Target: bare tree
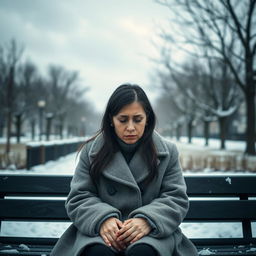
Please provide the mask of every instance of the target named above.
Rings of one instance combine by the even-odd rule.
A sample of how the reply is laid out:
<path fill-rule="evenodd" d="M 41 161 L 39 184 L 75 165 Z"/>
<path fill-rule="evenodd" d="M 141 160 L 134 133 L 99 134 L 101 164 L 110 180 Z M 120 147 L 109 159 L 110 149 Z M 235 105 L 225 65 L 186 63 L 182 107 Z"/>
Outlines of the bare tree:
<path fill-rule="evenodd" d="M 164 89 L 163 89 L 161 94 L 159 96 L 155 104 L 155 111 L 157 115 L 157 128 L 161 134 L 163 134 L 166 136 L 177 137 L 175 138 L 179 141 L 180 139 L 182 126 L 184 125 L 184 118 L 182 114 L 177 107 L 172 98 L 177 96 L 173 87 L 172 93 L 172 97 L 170 97 L 170 90 L 168 90 L 168 95 Z"/>
<path fill-rule="evenodd" d="M 197 117 L 197 107 L 193 100 L 187 98 L 184 92 L 185 89 L 180 86 L 177 86 L 171 74 L 167 72 L 163 72 L 159 71 L 157 74 L 158 78 L 158 84 L 160 84 L 160 87 L 163 92 L 163 94 L 160 98 L 163 103 L 162 105 L 167 109 L 162 111 L 168 114 L 166 115 L 170 117 L 170 123 L 167 125 L 172 127 L 176 132 L 177 141 L 180 139 L 182 126 L 186 125 L 187 136 L 188 138 L 188 142 L 191 143 L 192 139 L 192 135 L 193 125 Z"/>
<path fill-rule="evenodd" d="M 71 107 L 69 103 L 73 102 L 68 100 L 73 97 L 83 96 L 86 89 L 82 90 L 78 90 L 78 85 L 79 77 L 77 71 L 69 71 L 60 66 L 49 66 L 49 73 L 48 88 L 49 96 L 47 100 L 48 104 L 48 108 L 54 115 L 57 120 L 56 126 L 61 139 L 63 136 L 63 127 L 69 108 Z M 78 97 L 76 100 L 78 101 Z"/>
<path fill-rule="evenodd" d="M 236 83 L 244 93 L 246 104 L 247 113 L 246 136 L 246 153 L 251 154 L 255 154 L 255 64 L 254 64 L 256 52 L 256 17 L 255 12 L 256 4 L 256 0 L 247 0 L 241 1 L 233 0 L 218 0 L 214 1 L 194 0 L 157 0 L 155 1 L 167 7 L 172 11 L 175 16 L 175 22 L 178 22 L 182 27 L 174 36 L 167 32 L 163 37 L 168 40 L 172 40 L 179 44 L 182 48 L 180 38 L 186 46 L 191 45 L 193 49 L 186 48 L 185 50 L 191 52 L 195 55 L 201 55 L 201 57 L 205 57 L 202 53 L 201 48 L 208 48 L 212 58 L 222 59 L 231 71 Z M 230 50 L 230 41 L 235 41 L 231 52 Z"/>
<path fill-rule="evenodd" d="M 212 59 L 208 59 L 208 62 L 202 64 L 194 59 L 189 60 L 188 63 L 181 65 L 179 69 L 175 68 L 167 55 L 163 55 L 162 60 L 169 75 L 169 81 L 177 86 L 184 99 L 182 105 L 185 111 L 181 111 L 186 117 L 188 125 L 188 130 L 189 138 L 191 135 L 192 125 L 195 119 L 203 119 L 205 123 L 205 129 L 206 141 L 208 138 L 208 125 L 210 120 L 213 120 L 214 116 L 218 119 L 220 129 L 221 148 L 225 149 L 225 143 L 228 117 L 232 115 L 237 109 L 241 103 L 241 99 L 238 88 L 228 72 L 228 67 L 224 63 L 219 60 Z M 178 100 L 176 96 L 174 100 Z"/>
<path fill-rule="evenodd" d="M 43 95 L 46 95 L 46 89 L 44 85 L 37 69 L 36 65 L 30 61 L 26 61 L 25 63 L 20 64 L 18 71 L 18 89 L 17 94 L 18 99 L 16 102 L 16 111 L 17 115 L 22 117 L 22 121 L 28 120 L 31 128 L 31 137 L 33 141 L 35 137 L 35 128 L 37 113 L 37 103 Z"/>
<path fill-rule="evenodd" d="M 15 87 L 16 71 L 18 63 L 23 53 L 23 48 L 19 47 L 15 40 L 11 40 L 11 42 L 5 46 L 0 46 L 0 52 L 1 78 L 2 96 L 6 97 L 5 106 L 4 108 L 6 116 L 7 126 L 7 132 L 6 151 L 7 159 L 9 159 L 10 145 L 10 141 L 12 126 L 14 107 L 14 102 L 15 92 L 14 94 Z"/>

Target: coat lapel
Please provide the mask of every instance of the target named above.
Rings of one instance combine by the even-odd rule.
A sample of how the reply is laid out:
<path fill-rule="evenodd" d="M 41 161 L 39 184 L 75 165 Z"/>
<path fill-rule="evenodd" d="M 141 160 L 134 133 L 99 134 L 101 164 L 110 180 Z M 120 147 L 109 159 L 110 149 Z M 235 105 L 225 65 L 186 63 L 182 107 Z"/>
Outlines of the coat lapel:
<path fill-rule="evenodd" d="M 137 183 L 134 178 L 128 165 L 127 164 L 125 159 L 120 151 L 119 151 L 114 154 L 114 155 L 112 160 L 104 170 L 102 174 L 106 177 L 110 179 L 129 186 L 136 188 L 137 190 L 139 189 Z M 101 133 L 95 140 L 90 149 L 89 154 L 90 158 L 94 157 L 103 145 L 103 136 Z"/>
<path fill-rule="evenodd" d="M 136 187 L 138 190 L 138 186 L 130 169 L 128 165 L 127 164 L 125 159 L 120 151 L 119 151 L 114 155 L 113 159 L 105 169 L 103 172 L 103 174 L 104 176 L 123 184 L 133 187 Z"/>
<path fill-rule="evenodd" d="M 138 183 L 142 182 L 146 178 L 148 174 L 148 168 L 140 150 L 138 150 L 133 157 L 128 165 L 125 159 L 120 151 L 115 153 L 113 159 L 105 169 L 103 172 L 103 175 L 108 178 L 129 186 L 134 187 L 138 189 Z M 160 135 L 155 131 L 153 135 L 153 140 L 156 148 L 158 160 L 158 165 L 160 165 L 162 159 L 170 154 L 167 148 Z M 103 136 L 104 135 L 100 134 L 93 143 L 89 152 L 90 157 L 94 157 L 101 147 L 103 143 Z"/>
<path fill-rule="evenodd" d="M 148 167 L 144 159 L 140 150 L 138 150 L 133 157 L 129 165 L 131 171 L 137 183 L 139 183 L 143 181 L 147 176 L 149 172 Z M 156 148 L 157 156 L 158 157 L 157 162 L 157 163 L 160 169 L 160 164 L 165 157 L 169 155 L 169 152 L 165 144 L 162 140 L 160 136 L 157 132 L 154 132 L 153 137 L 153 141 Z"/>

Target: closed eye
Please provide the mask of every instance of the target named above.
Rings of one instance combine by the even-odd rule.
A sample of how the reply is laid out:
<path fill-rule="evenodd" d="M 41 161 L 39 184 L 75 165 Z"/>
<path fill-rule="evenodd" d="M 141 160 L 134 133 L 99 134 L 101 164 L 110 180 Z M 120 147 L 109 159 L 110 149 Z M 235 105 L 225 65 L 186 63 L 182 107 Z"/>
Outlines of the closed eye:
<path fill-rule="evenodd" d="M 143 120 L 141 119 L 135 119 L 134 121 L 135 123 L 139 123 Z"/>
<path fill-rule="evenodd" d="M 127 121 L 127 119 L 120 119 L 119 122 L 122 123 L 126 123 Z"/>

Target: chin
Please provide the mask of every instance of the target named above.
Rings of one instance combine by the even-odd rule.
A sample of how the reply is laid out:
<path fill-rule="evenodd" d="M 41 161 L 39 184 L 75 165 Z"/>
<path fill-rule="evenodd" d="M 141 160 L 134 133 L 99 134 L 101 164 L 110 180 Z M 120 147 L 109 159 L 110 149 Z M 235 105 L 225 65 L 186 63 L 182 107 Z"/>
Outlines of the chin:
<path fill-rule="evenodd" d="M 133 144 L 137 142 L 139 140 L 135 139 L 133 140 L 122 140 L 127 144 Z"/>

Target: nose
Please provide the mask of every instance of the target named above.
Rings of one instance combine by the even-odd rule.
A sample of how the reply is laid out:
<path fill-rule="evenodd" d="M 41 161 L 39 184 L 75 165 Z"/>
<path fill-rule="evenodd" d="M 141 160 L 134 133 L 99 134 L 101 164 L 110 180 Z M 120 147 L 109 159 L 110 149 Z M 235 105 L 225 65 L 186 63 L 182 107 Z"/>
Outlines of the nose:
<path fill-rule="evenodd" d="M 134 121 L 129 121 L 128 123 L 127 130 L 130 132 L 135 130 L 135 128 L 133 122 Z"/>

